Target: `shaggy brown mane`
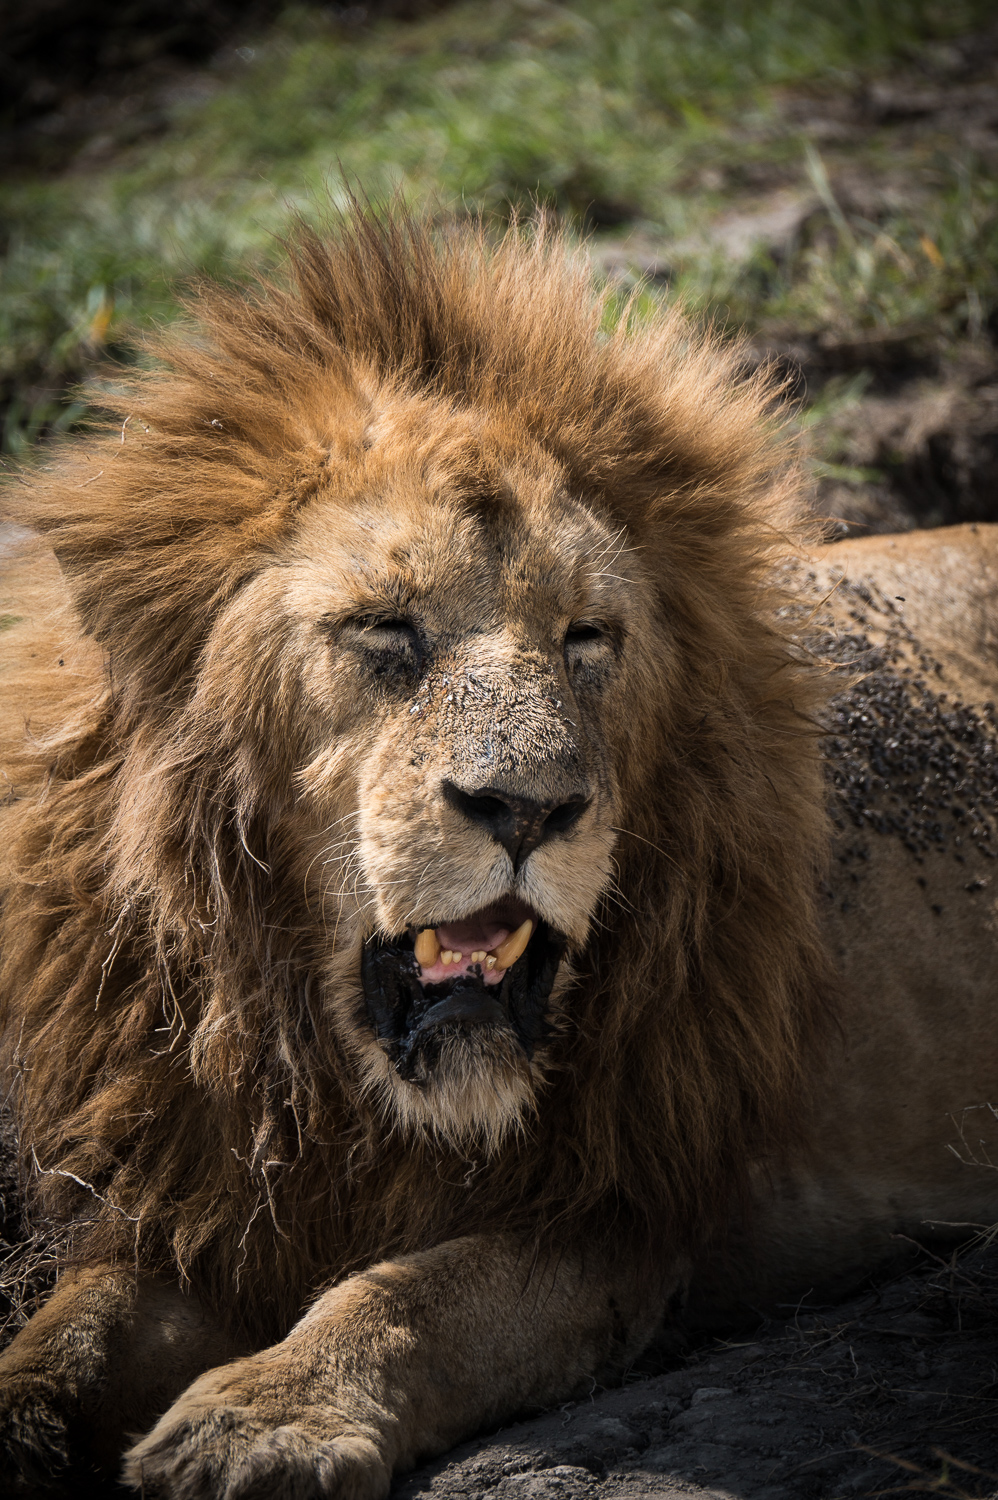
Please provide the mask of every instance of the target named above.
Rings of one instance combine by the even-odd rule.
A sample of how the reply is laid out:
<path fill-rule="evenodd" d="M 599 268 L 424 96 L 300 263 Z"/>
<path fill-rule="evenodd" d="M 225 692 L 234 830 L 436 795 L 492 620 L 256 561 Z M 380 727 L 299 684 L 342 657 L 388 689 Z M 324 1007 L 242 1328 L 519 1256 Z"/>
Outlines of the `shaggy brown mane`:
<path fill-rule="evenodd" d="M 667 1225 L 676 1246 L 696 1246 L 744 1185 L 749 1164 L 787 1145 L 824 1009 L 824 964 L 812 898 L 826 834 L 812 717 L 821 687 L 782 625 L 771 565 L 801 534 L 794 473 L 771 427 L 772 390 L 764 377 L 741 378 L 738 349 L 697 333 L 674 311 L 641 330 L 601 333 L 605 307 L 584 266 L 550 233 L 435 237 L 405 218 L 358 213 L 328 242 L 300 229 L 290 249 L 291 285 L 198 293 L 191 326 L 160 341 L 161 369 L 137 381 L 107 432 L 6 491 L 5 517 L 46 535 L 68 580 L 78 617 L 103 654 L 84 716 L 16 777 L 18 801 L 4 814 L 7 869 L 0 936 L 4 1060 L 22 1133 L 24 1178 L 44 1212 L 77 1221 L 76 1254 L 86 1260 L 139 1255 L 145 1267 L 176 1268 L 235 1318 L 237 1284 L 261 1290 L 241 1303 L 260 1338 L 281 1333 L 315 1287 L 376 1257 L 485 1227 L 555 1235 L 563 1224 L 622 1229 L 651 1244 Z M 298 888 L 280 876 L 295 771 L 295 692 L 269 668 L 247 661 L 221 721 L 206 721 L 193 698 L 203 647 L 216 616 L 282 543 L 317 490 L 335 490 L 359 435 L 337 413 L 391 390 L 490 414 L 544 446 L 564 467 L 571 489 L 643 551 L 683 664 L 654 713 L 655 734 L 628 749 L 617 893 L 605 902 L 535 1121 L 487 1160 L 420 1136 L 404 1140 L 365 1096 L 328 1019 L 317 948 L 324 939 Z"/>

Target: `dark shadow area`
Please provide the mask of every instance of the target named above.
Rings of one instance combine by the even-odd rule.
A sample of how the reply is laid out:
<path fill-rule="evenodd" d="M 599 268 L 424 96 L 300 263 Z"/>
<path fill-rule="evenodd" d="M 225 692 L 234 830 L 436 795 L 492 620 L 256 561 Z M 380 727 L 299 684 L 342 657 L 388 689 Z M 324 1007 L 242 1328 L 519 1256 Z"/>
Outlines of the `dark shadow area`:
<path fill-rule="evenodd" d="M 595 1388 L 580 1399 L 472 1441 L 395 1482 L 392 1500 L 457 1500 L 638 1500 L 652 1496 L 709 1497 L 721 1491 L 740 1500 L 840 1500 L 891 1493 L 928 1492 L 960 1500 L 993 1495 L 998 1484 L 998 1386 L 994 1369 L 998 1323 L 998 1245 L 988 1241 L 954 1252 L 921 1251 L 914 1266 L 831 1307 L 809 1297 L 727 1337 L 670 1334 L 642 1363 L 658 1373 L 637 1375 L 618 1390 Z M 0 1189 L 4 1217 L 1 1261 L 8 1339 L 51 1283 L 49 1243 L 43 1234 L 27 1239 L 6 1147 Z M 91 1473 L 73 1472 L 59 1494 L 87 1500 L 111 1500 L 130 1492 Z"/>
<path fill-rule="evenodd" d="M 62 168 L 78 148 L 81 138 L 108 123 L 114 130 L 118 147 L 168 128 L 167 94 L 189 82 L 189 73 L 234 48 L 284 11 L 288 0 L 31 0 L 2 0 L 0 7 L 0 170 L 54 171 Z M 412 20 L 442 6 L 447 0 L 370 0 L 364 5 L 320 4 L 310 5 L 350 30 L 384 18 Z"/>

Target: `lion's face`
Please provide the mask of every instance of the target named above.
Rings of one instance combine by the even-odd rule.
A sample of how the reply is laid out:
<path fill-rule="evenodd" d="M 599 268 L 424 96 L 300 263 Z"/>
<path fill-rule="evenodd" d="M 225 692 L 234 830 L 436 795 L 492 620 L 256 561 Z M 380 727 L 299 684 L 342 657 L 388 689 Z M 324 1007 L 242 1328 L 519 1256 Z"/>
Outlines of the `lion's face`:
<path fill-rule="evenodd" d="M 287 858 L 306 897 L 342 1039 L 392 1110 L 407 1124 L 496 1141 L 528 1109 L 543 1069 L 546 1038 L 564 1010 L 572 953 L 583 947 L 601 895 L 611 882 L 619 812 L 621 755 L 642 720 L 630 663 L 634 634 L 653 635 L 644 586 L 618 528 L 566 493 L 557 463 L 530 445 L 462 418 L 421 417 L 419 411 L 377 433 L 345 481 L 311 503 L 283 556 L 261 572 L 214 630 L 210 676 L 222 681 L 233 659 L 250 664 L 251 692 L 238 708 L 269 762 L 269 780 L 293 784 Z"/>

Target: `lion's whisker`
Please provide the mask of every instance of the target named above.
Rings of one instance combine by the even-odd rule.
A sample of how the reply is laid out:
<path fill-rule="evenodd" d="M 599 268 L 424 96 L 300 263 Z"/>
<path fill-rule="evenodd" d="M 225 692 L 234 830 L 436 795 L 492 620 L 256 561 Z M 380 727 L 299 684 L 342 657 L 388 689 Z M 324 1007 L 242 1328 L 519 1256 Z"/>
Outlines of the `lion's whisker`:
<path fill-rule="evenodd" d="M 630 829 L 613 826 L 610 831 L 632 837 L 648 845 L 677 868 L 684 873 L 682 865 L 670 854 L 652 841 Z"/>

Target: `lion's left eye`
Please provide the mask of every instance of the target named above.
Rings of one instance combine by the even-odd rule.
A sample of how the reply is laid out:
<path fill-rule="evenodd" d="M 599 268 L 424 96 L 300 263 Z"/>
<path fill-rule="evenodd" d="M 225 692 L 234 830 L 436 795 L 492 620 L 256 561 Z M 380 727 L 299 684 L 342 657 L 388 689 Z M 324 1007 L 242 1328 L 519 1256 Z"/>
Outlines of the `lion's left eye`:
<path fill-rule="evenodd" d="M 571 672 L 579 670 L 591 678 L 593 672 L 600 673 L 610 662 L 614 653 L 615 636 L 608 625 L 603 620 L 582 619 L 573 621 L 566 631 L 563 648 L 566 665 Z"/>

